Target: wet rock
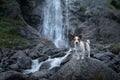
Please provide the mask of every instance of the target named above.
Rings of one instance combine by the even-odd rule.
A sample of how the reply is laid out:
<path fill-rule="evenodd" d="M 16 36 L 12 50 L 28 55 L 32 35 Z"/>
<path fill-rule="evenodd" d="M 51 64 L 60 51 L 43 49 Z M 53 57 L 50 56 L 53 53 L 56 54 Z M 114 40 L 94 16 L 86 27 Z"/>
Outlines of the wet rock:
<path fill-rule="evenodd" d="M 9 66 L 9 67 L 11 70 L 20 71 L 19 66 L 16 64 L 12 64 L 10 65 Z"/>
<path fill-rule="evenodd" d="M 52 58 L 65 56 L 66 53 L 62 52 L 55 54 L 52 56 L 51 55 Z"/>
<path fill-rule="evenodd" d="M 39 58 L 39 62 L 41 62 L 47 60 L 49 57 L 46 55 L 43 56 Z"/>
<path fill-rule="evenodd" d="M 116 80 L 120 79 L 120 77 L 112 70 L 106 66 L 101 62 L 95 59 L 89 59 L 79 60 L 73 59 L 71 60 L 67 63 L 55 74 L 51 77 L 50 76 L 50 80 L 80 80 L 78 79 L 85 80 L 100 80 L 98 79 L 103 80 Z"/>
<path fill-rule="evenodd" d="M 21 50 L 17 51 L 13 56 L 11 56 L 12 59 L 16 59 L 22 57 L 26 57 L 26 54 L 22 51 Z"/>
<path fill-rule="evenodd" d="M 44 53 L 51 56 L 56 54 L 62 52 L 62 50 L 56 48 L 50 49 Z"/>
<path fill-rule="evenodd" d="M 9 66 L 12 68 L 13 67 L 20 69 L 26 69 L 31 68 L 32 60 L 31 62 L 32 59 L 26 55 L 23 51 L 19 51 L 10 58 L 16 61 L 12 64 L 14 65 Z"/>
<path fill-rule="evenodd" d="M 27 80 L 27 75 L 25 75 L 19 72 L 13 71 L 8 71 L 0 73 L 0 80 Z"/>
<path fill-rule="evenodd" d="M 17 65 L 22 69 L 27 69 L 31 68 L 31 63 L 32 65 L 31 58 L 27 57 L 20 57 L 22 58 L 18 58 L 17 61 Z"/>
<path fill-rule="evenodd" d="M 40 70 L 47 69 L 51 68 L 50 67 L 50 61 L 48 62 L 43 63 L 41 67 L 40 66 Z"/>
<path fill-rule="evenodd" d="M 48 79 L 49 75 L 49 71 L 47 70 L 40 70 L 42 71 L 38 71 L 32 74 L 31 77 L 34 77 L 38 79 L 42 79 L 43 78 Z"/>

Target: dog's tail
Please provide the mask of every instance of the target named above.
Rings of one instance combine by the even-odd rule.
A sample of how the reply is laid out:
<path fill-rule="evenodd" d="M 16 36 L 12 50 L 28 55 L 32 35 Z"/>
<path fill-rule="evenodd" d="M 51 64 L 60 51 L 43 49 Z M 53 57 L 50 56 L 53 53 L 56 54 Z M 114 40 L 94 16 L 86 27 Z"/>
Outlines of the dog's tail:
<path fill-rule="evenodd" d="M 90 44 L 90 40 L 87 40 L 87 43 Z"/>

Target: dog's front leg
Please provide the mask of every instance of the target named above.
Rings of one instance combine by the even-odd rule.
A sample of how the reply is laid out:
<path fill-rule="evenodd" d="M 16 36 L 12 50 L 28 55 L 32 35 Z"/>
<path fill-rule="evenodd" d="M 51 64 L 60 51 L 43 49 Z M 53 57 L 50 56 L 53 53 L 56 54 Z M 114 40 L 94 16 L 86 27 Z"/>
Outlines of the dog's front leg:
<path fill-rule="evenodd" d="M 78 51 L 76 51 L 76 56 L 78 61 L 80 58 L 80 56 Z"/>

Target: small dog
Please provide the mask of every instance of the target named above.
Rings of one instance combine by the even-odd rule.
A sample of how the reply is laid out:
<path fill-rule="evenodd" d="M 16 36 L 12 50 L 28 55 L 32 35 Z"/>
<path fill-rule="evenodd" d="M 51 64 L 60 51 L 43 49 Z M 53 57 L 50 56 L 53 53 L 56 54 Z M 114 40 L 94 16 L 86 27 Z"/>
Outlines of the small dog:
<path fill-rule="evenodd" d="M 71 35 L 72 37 L 72 41 L 74 44 L 74 46 L 75 52 L 77 56 L 77 60 L 81 59 L 80 58 L 80 55 L 82 60 L 83 58 L 84 60 L 85 56 L 86 51 L 88 54 L 88 58 L 90 58 L 90 41 L 89 40 L 85 41 L 80 40 L 82 39 L 82 35 L 76 36 Z"/>

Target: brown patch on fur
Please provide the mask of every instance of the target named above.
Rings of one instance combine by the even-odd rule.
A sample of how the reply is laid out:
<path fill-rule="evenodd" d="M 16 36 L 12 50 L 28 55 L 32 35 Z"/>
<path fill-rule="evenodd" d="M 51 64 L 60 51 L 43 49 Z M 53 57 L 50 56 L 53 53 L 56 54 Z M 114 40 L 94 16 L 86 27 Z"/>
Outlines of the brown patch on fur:
<path fill-rule="evenodd" d="M 78 36 L 78 41 L 80 42 L 81 41 L 81 37 Z"/>
<path fill-rule="evenodd" d="M 75 37 L 72 37 L 72 42 L 76 41 L 75 40 Z"/>
<path fill-rule="evenodd" d="M 84 42 L 84 46 L 86 50 L 86 42 L 84 40 L 83 44 Z"/>
<path fill-rule="evenodd" d="M 81 39 L 82 39 L 82 35 L 77 36 Z"/>

